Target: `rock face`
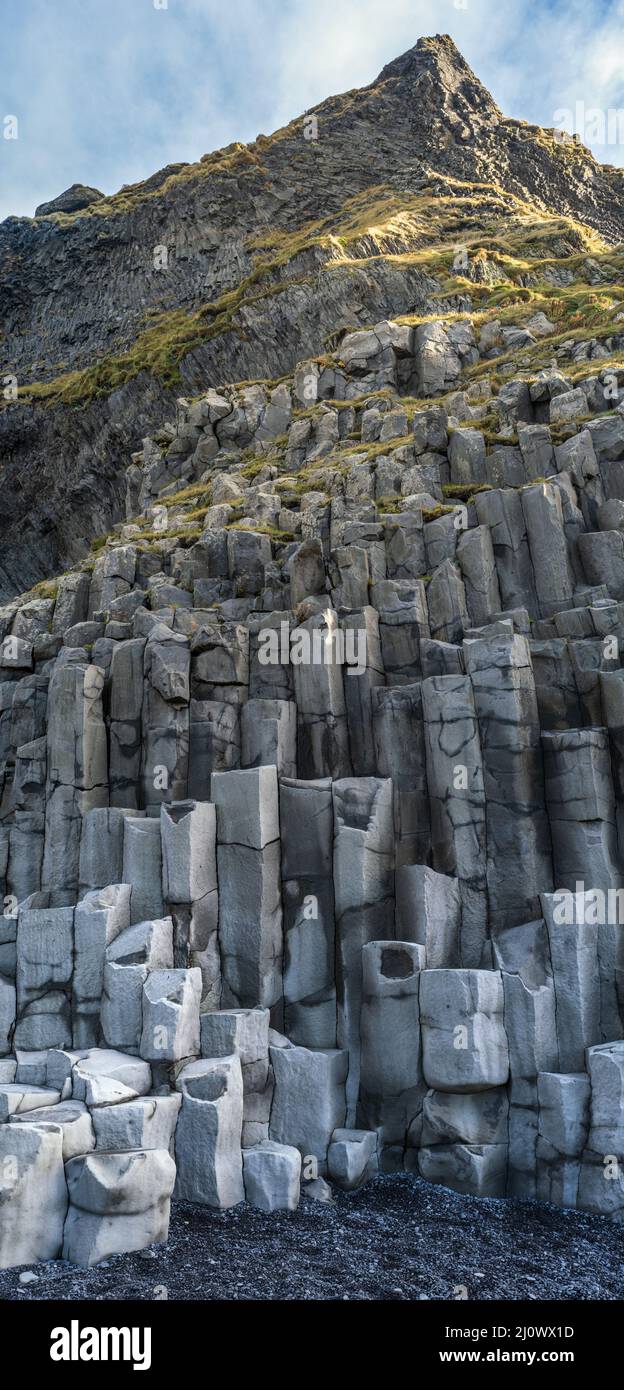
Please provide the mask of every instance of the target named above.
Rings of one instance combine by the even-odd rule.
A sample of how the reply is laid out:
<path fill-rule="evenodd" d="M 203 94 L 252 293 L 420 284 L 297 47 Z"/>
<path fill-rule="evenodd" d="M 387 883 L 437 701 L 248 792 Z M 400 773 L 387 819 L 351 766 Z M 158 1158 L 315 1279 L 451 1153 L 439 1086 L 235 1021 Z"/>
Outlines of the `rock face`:
<path fill-rule="evenodd" d="M 73 365 L 87 363 L 126 273 L 111 246 L 105 285 L 99 259 L 109 216 L 144 248 L 159 207 L 195 210 L 165 293 L 191 303 L 202 226 L 214 297 L 228 290 L 231 318 L 214 304 L 181 368 L 187 391 L 164 428 L 159 409 L 177 393 L 143 373 L 106 398 L 104 373 L 90 405 L 9 403 L 0 415 L 6 499 L 19 472 L 24 494 L 10 521 L 23 558 L 5 552 L 0 649 L 0 1264 L 61 1256 L 85 1265 L 166 1238 L 171 1195 L 223 1209 L 246 1199 L 266 1211 L 294 1211 L 301 1191 L 324 1196 L 399 1167 L 473 1195 L 535 1197 L 624 1219 L 624 393 L 622 309 L 613 267 L 623 268 L 616 171 L 579 178 L 591 157 L 503 118 L 447 40 L 425 40 L 351 102 L 350 189 L 344 189 L 344 127 L 340 101 L 318 107 L 318 170 L 308 178 L 307 140 L 298 129 L 159 182 L 75 219 L 67 208 L 1 227 L 0 247 L 38 266 L 57 237 L 55 308 L 72 326 Z M 71 245 L 85 276 L 103 284 L 100 312 L 79 331 L 68 309 L 62 248 Z M 39 290 L 27 300 L 16 268 L 5 296 L 19 366 L 40 315 Z M 271 215 L 281 264 L 255 266 L 251 219 Z M 550 180 L 559 220 L 537 218 L 526 257 L 526 200 Z M 265 189 L 259 154 L 276 175 L 302 168 L 299 207 Z M 62 556 L 75 562 L 59 579 L 15 595 L 36 554 L 40 574 Z M 410 256 L 432 224 L 437 260 L 430 274 Z M 80 543 L 124 509 L 125 519 L 80 560 Z M 498 217 L 515 255 L 482 252 Z M 54 469 L 63 446 L 63 510 L 37 452 Z M 304 211 L 328 232 L 290 244 Z M 456 247 L 452 278 L 439 270 L 439 243 Z M 567 338 L 565 286 L 574 283 L 574 326 Z M 31 486 L 41 494 L 27 524 L 19 520 Z M 253 305 L 233 291 L 253 271 Z M 59 345 L 50 315 L 48 376 Z M 467 244 L 459 255 L 453 219 L 460 214 Z M 584 306 L 593 327 L 578 337 Z M 135 427 L 143 447 L 127 457 Z"/>
<path fill-rule="evenodd" d="M 55 198 L 38 206 L 35 211 L 35 218 L 46 217 L 56 213 L 74 213 L 86 208 L 92 204 L 103 199 L 104 195 L 97 189 L 80 184 L 74 184 Z"/>
<path fill-rule="evenodd" d="M 497 287 L 508 274 L 494 256 L 462 261 L 479 223 L 490 241 L 531 203 L 537 222 L 544 210 L 575 221 L 550 228 L 555 258 L 596 248 L 577 242 L 580 221 L 615 243 L 624 237 L 621 173 L 600 167 L 580 144 L 554 139 L 553 132 L 505 118 L 447 35 L 421 40 L 361 91 L 330 99 L 273 135 L 204 156 L 197 164 L 168 166 L 144 182 L 108 197 L 78 185 L 37 208 L 35 219 L 9 217 L 0 228 L 0 450 L 6 518 L 0 532 L 0 597 L 64 569 L 124 514 L 125 464 L 147 434 L 172 420 L 179 391 L 194 397 L 209 385 L 283 377 L 303 359 L 325 352 L 326 340 L 344 324 L 359 329 L 342 360 L 364 383 L 371 367 L 383 367 L 384 385 L 393 380 L 392 352 L 399 351 L 401 392 L 426 397 L 461 387 L 463 369 L 476 361 L 476 334 L 464 321 L 440 322 L 440 312 L 470 309 L 473 284 Z M 526 311 L 525 324 L 496 318 L 484 326 L 483 357 L 530 351 L 548 338 L 549 299 Z M 432 318 L 416 329 L 417 357 L 410 360 L 406 327 L 382 348 L 369 328 L 383 320 L 414 313 Z M 467 471 L 484 460 L 480 443 L 467 431 L 453 448 L 453 481 L 485 479 Z M 446 235 L 460 273 L 448 293 L 437 250 Z M 456 198 L 472 198 L 475 211 L 456 234 Z M 549 267 L 549 286 L 567 283 L 567 269 Z M 518 403 L 512 392 L 505 414 L 505 430 L 517 417 Z M 278 399 L 264 428 L 265 440 L 281 416 Z M 398 264 L 389 258 L 419 250 L 418 264 Z M 430 217 L 430 198 L 451 200 Z M 201 442 L 205 463 L 214 449 L 214 438 Z M 426 243 L 437 248 L 429 263 L 421 255 Z M 316 381 L 313 371 L 301 387 L 310 394 Z M 535 423 L 532 408 L 520 420 Z"/>

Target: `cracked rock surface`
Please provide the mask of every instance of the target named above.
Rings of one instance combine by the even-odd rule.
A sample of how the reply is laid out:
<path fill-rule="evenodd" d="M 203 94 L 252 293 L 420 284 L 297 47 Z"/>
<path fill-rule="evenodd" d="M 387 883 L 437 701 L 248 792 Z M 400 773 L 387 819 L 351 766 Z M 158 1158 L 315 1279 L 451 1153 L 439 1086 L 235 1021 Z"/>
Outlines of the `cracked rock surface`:
<path fill-rule="evenodd" d="M 357 1270 L 401 1205 L 414 1231 L 439 1222 L 444 1201 L 476 1257 L 502 1231 L 541 1265 L 544 1222 L 571 1254 L 578 1232 L 599 1230 L 609 1252 L 624 1218 L 624 324 L 621 176 L 541 131 L 505 119 L 447 38 L 422 41 L 362 92 L 321 104 L 316 175 L 297 121 L 271 138 L 169 171 L 115 200 L 84 188 L 0 229 L 0 294 L 22 390 L 0 410 L 0 463 L 10 523 L 0 569 L 0 1268 L 46 1262 L 46 1279 L 71 1279 L 60 1259 L 88 1268 L 166 1241 L 173 1200 L 208 1210 L 175 1218 L 174 1253 L 193 1231 L 252 1241 L 270 1228 L 292 1236 L 295 1262 L 313 1225 L 324 1249 L 352 1238 Z M 168 306 L 143 335 L 129 310 L 117 325 L 113 356 L 93 364 L 107 319 L 162 208 L 184 210 L 189 242 L 164 281 Z M 592 1297 L 592 1275 L 557 1271 L 550 1261 L 552 1296 Z M 47 360 L 27 374 L 43 296 L 64 318 L 47 317 Z M 396 1296 L 374 1273 L 348 1273 L 348 1296 Z M 334 1250 L 310 1297 L 335 1296 L 344 1270 Z M 90 310 L 77 322 L 63 260 L 68 251 Z M 397 1234 L 406 1297 L 422 1292 Z M 213 299 L 199 305 L 194 276 L 200 262 Z M 54 284 L 43 288 L 50 239 L 57 247 Z M 71 372 L 59 374 L 61 347 L 71 337 Z M 503 1298 L 497 1253 L 490 1278 Z M 445 1296 L 431 1274 L 426 1296 Z"/>

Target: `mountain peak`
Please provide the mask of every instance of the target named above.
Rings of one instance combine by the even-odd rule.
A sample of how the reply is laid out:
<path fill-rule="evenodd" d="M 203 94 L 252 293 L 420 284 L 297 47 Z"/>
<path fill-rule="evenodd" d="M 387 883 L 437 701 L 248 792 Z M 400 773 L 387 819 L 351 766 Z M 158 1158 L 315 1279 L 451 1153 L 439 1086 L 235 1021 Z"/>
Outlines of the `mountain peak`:
<path fill-rule="evenodd" d="M 417 85 L 424 90 L 428 89 L 434 100 L 438 96 L 440 107 L 459 106 L 464 115 L 468 109 L 477 110 L 497 123 L 501 118 L 501 112 L 491 95 L 472 70 L 449 34 L 439 34 L 420 38 L 414 46 L 385 66 L 374 85 L 388 84 Z"/>
<path fill-rule="evenodd" d="M 414 46 L 395 58 L 382 69 L 380 79 L 417 68 L 422 68 L 435 64 L 446 65 L 460 71 L 471 73 L 467 63 L 449 34 L 438 34 L 419 38 Z"/>

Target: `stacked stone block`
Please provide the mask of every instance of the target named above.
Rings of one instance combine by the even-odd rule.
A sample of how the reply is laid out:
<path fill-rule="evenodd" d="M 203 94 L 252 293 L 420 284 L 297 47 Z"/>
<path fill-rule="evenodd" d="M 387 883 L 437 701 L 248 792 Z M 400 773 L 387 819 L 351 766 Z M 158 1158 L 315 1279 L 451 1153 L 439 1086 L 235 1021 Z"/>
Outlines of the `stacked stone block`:
<path fill-rule="evenodd" d="M 543 374 L 535 382 L 507 381 L 490 404 L 511 442 L 487 449 L 480 394 L 454 390 L 479 348 L 466 326 L 438 321 L 412 329 L 385 322 L 344 336 L 333 364 L 302 363 L 289 386 L 231 388 L 182 406 L 167 456 L 150 440 L 128 483 L 156 533 L 175 477 L 211 486 L 199 537 L 180 528 L 146 545 L 134 521 L 98 554 L 91 573 L 78 569 L 61 579 L 55 599 L 35 597 L 0 611 L 0 1167 L 13 1176 L 0 1192 L 0 1264 L 60 1256 L 85 1264 L 165 1238 L 171 1195 L 223 1209 L 246 1199 L 266 1211 L 293 1211 L 315 1177 L 351 1191 L 379 1170 L 405 1169 L 469 1194 L 532 1197 L 622 1217 L 622 1049 L 624 1045 L 623 671 L 622 412 L 614 409 L 555 445 L 549 425 L 569 420 L 571 383 Z M 403 401 L 403 393 L 451 391 L 445 406 Z"/>

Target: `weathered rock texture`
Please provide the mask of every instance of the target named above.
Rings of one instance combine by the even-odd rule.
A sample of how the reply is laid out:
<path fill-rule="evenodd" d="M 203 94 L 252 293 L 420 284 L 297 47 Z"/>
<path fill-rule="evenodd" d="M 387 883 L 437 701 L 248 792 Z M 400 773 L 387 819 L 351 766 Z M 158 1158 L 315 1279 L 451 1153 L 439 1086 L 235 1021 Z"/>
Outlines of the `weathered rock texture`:
<path fill-rule="evenodd" d="M 283 281 L 237 310 L 184 359 L 175 422 L 159 428 L 164 388 L 138 375 L 116 394 L 116 447 L 107 453 L 112 404 L 98 393 L 81 415 L 79 448 L 73 405 L 16 403 L 1 414 L 0 435 L 8 506 L 27 453 L 41 508 L 33 510 L 18 571 L 11 544 L 4 557 L 5 594 L 64 557 L 125 510 L 126 518 L 59 579 L 10 598 L 0 612 L 0 1264 L 61 1255 L 84 1265 L 166 1238 L 171 1195 L 224 1208 L 246 1198 L 266 1211 L 295 1209 L 301 1182 L 354 1188 L 377 1171 L 404 1168 L 468 1194 L 532 1196 L 624 1218 L 624 372 L 616 364 L 624 342 L 611 241 L 622 231 L 619 172 L 597 169 L 588 187 L 588 155 L 502 117 L 447 40 L 423 41 L 352 102 L 351 188 L 344 189 L 341 102 L 318 108 L 318 171 L 309 178 L 306 140 L 295 125 L 249 154 L 157 180 L 121 205 L 84 189 L 79 217 L 65 204 L 0 229 L 0 252 L 37 268 L 55 237 L 103 287 L 100 311 L 79 330 L 60 269 L 54 310 L 70 326 L 75 367 L 100 347 L 98 324 L 126 283 L 103 233 L 113 216 L 137 251 L 156 232 L 157 209 L 196 199 L 191 248 L 176 263 L 167 294 L 193 300 L 194 255 L 217 295 L 253 271 L 252 225 L 273 213 Z M 22 372 L 42 303 L 14 269 L 3 302 Z M 452 274 L 438 252 L 426 273 L 409 258 L 433 219 L 432 241 L 456 247 Z M 276 178 L 286 167 L 305 193 L 297 211 L 270 193 L 259 152 Z M 50 431 L 63 443 L 63 518 L 37 451 L 55 468 Z M 505 220 L 520 280 L 482 227 Z M 302 214 L 327 218 L 313 242 L 290 242 Z M 605 323 L 579 337 L 579 315 L 601 303 Z M 369 209 L 380 161 L 388 174 L 381 208 Z M 120 458 L 136 427 L 145 437 L 122 474 Z M 85 462 L 99 438 L 98 500 Z M 574 283 L 574 335 L 566 337 L 567 287 Z M 526 203 L 532 193 L 536 215 L 526 258 Z M 117 347 L 138 331 L 129 308 Z M 50 315 L 48 376 L 59 345 Z M 547 186 L 558 216 L 534 200 Z M 52 542 L 38 547 L 43 514 Z"/>

